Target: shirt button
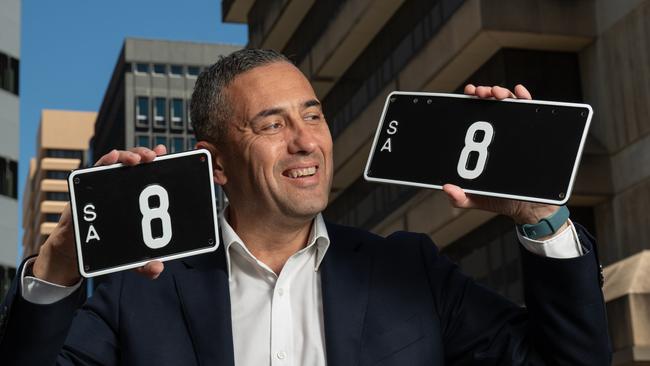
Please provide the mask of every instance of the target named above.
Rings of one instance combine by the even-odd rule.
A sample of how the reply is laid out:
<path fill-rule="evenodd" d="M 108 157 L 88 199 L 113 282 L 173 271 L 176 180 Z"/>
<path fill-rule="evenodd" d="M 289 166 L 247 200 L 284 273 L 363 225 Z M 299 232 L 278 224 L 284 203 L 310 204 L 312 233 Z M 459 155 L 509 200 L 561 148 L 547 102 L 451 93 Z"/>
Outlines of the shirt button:
<path fill-rule="evenodd" d="M 277 291 L 277 292 L 279 296 L 283 296 L 284 292 L 283 288 L 279 288 Z"/>
<path fill-rule="evenodd" d="M 281 351 L 276 353 L 276 357 L 280 360 L 282 360 L 286 358 L 286 353 L 283 351 Z"/>

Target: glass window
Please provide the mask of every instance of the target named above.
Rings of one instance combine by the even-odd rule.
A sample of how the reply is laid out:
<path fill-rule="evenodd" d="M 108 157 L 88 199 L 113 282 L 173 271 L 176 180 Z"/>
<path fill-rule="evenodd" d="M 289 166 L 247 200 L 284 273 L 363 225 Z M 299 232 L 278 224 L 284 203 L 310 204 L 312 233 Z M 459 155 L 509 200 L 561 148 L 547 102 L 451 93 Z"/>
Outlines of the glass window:
<path fill-rule="evenodd" d="M 166 116 L 166 99 L 161 97 L 156 97 L 154 104 L 154 127 L 165 128 L 167 119 Z"/>
<path fill-rule="evenodd" d="M 187 142 L 187 150 L 194 150 L 195 148 L 196 142 L 196 138 L 193 136 L 189 136 Z"/>
<path fill-rule="evenodd" d="M 67 179 L 70 173 L 70 171 L 50 170 L 46 172 L 46 178 L 51 179 Z"/>
<path fill-rule="evenodd" d="M 175 98 L 171 100 L 170 108 L 171 120 L 171 127 L 175 129 L 183 129 L 183 117 L 184 113 L 183 108 L 183 99 Z"/>
<path fill-rule="evenodd" d="M 190 76 L 198 76 L 200 72 L 200 68 L 197 66 L 188 66 L 187 69 L 187 74 Z"/>
<path fill-rule="evenodd" d="M 158 145 L 163 145 L 168 146 L 166 136 L 159 135 L 154 137 L 154 147 Z"/>
<path fill-rule="evenodd" d="M 83 151 L 77 150 L 55 149 L 47 149 L 45 152 L 45 156 L 48 157 L 57 158 L 78 159 L 82 160 L 83 158 Z"/>
<path fill-rule="evenodd" d="M 191 117 L 191 113 L 190 109 L 191 103 L 191 99 L 188 99 L 187 102 L 187 122 L 188 120 L 187 127 L 188 131 L 193 131 L 193 127 Z"/>
<path fill-rule="evenodd" d="M 67 192 L 46 192 L 46 200 L 55 201 L 69 201 L 69 193 Z"/>
<path fill-rule="evenodd" d="M 136 126 L 140 127 L 144 127 L 149 128 L 149 97 L 140 96 L 136 98 Z"/>
<path fill-rule="evenodd" d="M 18 90 L 19 84 L 18 78 L 19 76 L 19 60 L 2 53 L 0 53 L 0 88 L 10 92 L 16 95 L 20 94 Z"/>
<path fill-rule="evenodd" d="M 58 223 L 59 220 L 61 216 L 61 214 L 53 213 L 47 213 L 49 214 L 45 214 L 45 222 L 51 222 Z"/>
<path fill-rule="evenodd" d="M 170 74 L 172 75 L 181 76 L 183 73 L 183 66 L 179 65 L 171 65 L 170 68 Z"/>
<path fill-rule="evenodd" d="M 171 140 L 170 152 L 173 153 L 185 151 L 185 139 L 182 137 L 178 136 L 176 137 L 172 137 Z"/>
<path fill-rule="evenodd" d="M 13 94 L 18 95 L 19 91 L 19 64 L 18 60 L 14 58 L 10 58 L 10 66 L 7 73 L 7 78 L 5 81 L 8 91 L 12 92 Z"/>
<path fill-rule="evenodd" d="M 162 64 L 154 64 L 153 68 L 154 74 L 166 74 L 166 65 Z"/>
<path fill-rule="evenodd" d="M 149 64 L 143 63 L 137 63 L 136 66 L 136 72 L 141 73 L 148 73 L 149 71 Z"/>
<path fill-rule="evenodd" d="M 135 145 L 136 146 L 145 147 L 150 148 L 150 139 L 149 135 L 136 135 L 135 140 L 136 138 Z"/>
<path fill-rule="evenodd" d="M 5 89 L 5 77 L 6 71 L 9 67 L 9 58 L 6 54 L 0 53 L 0 88 Z"/>

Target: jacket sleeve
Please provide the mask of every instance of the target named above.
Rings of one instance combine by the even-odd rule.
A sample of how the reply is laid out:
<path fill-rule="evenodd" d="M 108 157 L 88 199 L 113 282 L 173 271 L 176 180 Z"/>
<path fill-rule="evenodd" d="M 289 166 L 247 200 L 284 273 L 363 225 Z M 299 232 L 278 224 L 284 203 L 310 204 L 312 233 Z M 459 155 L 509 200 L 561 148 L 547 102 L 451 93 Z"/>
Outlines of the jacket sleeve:
<path fill-rule="evenodd" d="M 538 256 L 525 249 L 521 249 L 524 289 L 526 307 L 520 307 L 462 274 L 456 265 L 438 254 L 435 247 L 428 237 L 424 236 L 421 243 L 436 308 L 441 321 L 446 362 L 451 365 L 591 365 L 609 365 L 611 361 L 611 349 L 608 336 L 605 306 L 600 284 L 600 270 L 594 240 L 581 226 L 575 225 L 586 254 L 577 258 L 557 259 Z"/>
<path fill-rule="evenodd" d="M 83 305 L 86 299 L 83 285 L 71 295 L 50 305 L 40 305 L 31 303 L 21 297 L 21 280 L 18 274 L 13 282 L 9 291 L 0 308 L 0 356 L 3 365 L 98 365 L 107 365 L 116 364 L 116 356 L 117 352 L 115 332 L 112 326 L 117 321 L 109 309 L 115 309 L 115 292 L 119 287 L 109 285 L 95 292 L 93 304 L 101 304 L 101 306 Z M 69 333 L 74 318 L 76 328 L 80 324 L 92 327 L 93 331 L 83 343 L 85 346 L 81 348 L 70 347 Z M 26 261 L 24 261 L 16 273 L 21 273 Z"/>

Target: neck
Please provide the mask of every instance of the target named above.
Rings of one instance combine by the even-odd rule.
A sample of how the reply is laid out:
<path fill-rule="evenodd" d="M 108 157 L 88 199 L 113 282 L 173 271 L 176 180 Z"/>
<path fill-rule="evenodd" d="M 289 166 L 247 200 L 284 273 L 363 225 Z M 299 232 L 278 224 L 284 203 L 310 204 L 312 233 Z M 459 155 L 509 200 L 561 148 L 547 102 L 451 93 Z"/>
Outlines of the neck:
<path fill-rule="evenodd" d="M 275 273 L 279 275 L 284 265 L 289 258 L 298 251 L 306 247 L 309 236 L 314 220 L 313 218 L 302 220 L 288 220 L 284 221 L 271 218 L 267 220 L 246 220 L 246 218 L 260 216 L 248 215 L 241 215 L 229 205 L 226 217 L 230 225 L 244 242 L 249 251 L 258 259 L 271 268 Z"/>

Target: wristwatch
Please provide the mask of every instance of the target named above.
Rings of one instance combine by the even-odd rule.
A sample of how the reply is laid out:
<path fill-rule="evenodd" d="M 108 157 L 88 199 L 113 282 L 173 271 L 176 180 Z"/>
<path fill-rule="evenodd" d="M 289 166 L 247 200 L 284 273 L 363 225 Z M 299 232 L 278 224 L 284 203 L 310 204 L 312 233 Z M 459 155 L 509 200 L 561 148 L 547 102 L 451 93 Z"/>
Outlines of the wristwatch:
<path fill-rule="evenodd" d="M 542 237 L 550 236 L 558 231 L 562 225 L 566 222 L 569 217 L 570 213 L 567 207 L 563 205 L 553 214 L 548 217 L 542 219 L 536 224 L 532 224 L 516 225 L 521 234 L 531 239 L 538 239 Z"/>

